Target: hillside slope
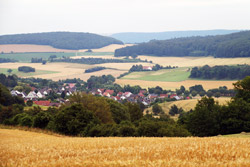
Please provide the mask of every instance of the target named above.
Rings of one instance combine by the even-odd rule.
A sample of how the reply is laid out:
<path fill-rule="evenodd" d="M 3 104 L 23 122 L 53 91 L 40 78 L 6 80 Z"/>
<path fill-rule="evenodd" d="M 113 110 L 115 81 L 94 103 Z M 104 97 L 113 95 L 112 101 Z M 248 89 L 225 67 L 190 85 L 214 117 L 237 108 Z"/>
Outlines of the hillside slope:
<path fill-rule="evenodd" d="M 176 56 L 176 57 L 193 56 L 205 56 L 224 57 L 228 57 L 232 58 L 237 57 L 250 57 L 250 31 L 241 31 L 243 32 L 234 33 L 226 35 L 222 35 L 201 37 L 195 37 L 179 38 L 168 40 L 153 40 L 149 42 L 136 45 L 124 48 L 118 49 L 115 52 L 115 56 L 119 57 L 120 56 L 143 55 L 151 55 L 163 57 Z"/>
<path fill-rule="evenodd" d="M 113 38 L 90 33 L 66 32 L 50 32 L 46 33 L 36 33 L 26 34 L 6 35 L 0 36 L 0 44 L 28 44 L 45 45 L 49 45 L 55 48 L 62 49 L 69 49 L 73 50 L 86 49 L 92 49 L 99 48 L 112 44 L 123 44 L 122 42 Z"/>
<path fill-rule="evenodd" d="M 111 35 L 111 37 L 122 41 L 125 43 L 138 43 L 147 42 L 151 40 L 165 40 L 174 38 L 187 37 L 198 36 L 217 35 L 223 35 L 232 33 L 237 32 L 239 32 L 239 30 L 199 30 L 195 31 L 176 31 L 158 32 L 132 32 L 116 33 Z"/>

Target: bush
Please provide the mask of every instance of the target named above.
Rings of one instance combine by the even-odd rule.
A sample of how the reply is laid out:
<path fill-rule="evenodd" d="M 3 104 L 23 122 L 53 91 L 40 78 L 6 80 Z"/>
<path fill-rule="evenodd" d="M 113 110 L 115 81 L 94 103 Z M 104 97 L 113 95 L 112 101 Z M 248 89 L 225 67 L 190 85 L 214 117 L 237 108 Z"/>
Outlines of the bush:
<path fill-rule="evenodd" d="M 34 68 L 27 66 L 20 66 L 22 67 L 18 67 L 18 71 L 27 73 L 31 72 L 35 72 L 35 68 Z"/>

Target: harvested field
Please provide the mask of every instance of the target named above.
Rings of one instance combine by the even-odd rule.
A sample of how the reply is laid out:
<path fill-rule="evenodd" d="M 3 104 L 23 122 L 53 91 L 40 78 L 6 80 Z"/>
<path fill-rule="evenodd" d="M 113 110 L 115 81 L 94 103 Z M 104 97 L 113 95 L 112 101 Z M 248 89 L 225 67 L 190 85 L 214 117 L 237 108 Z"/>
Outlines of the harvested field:
<path fill-rule="evenodd" d="M 46 45 L 37 45 L 21 44 L 10 44 L 6 45 L 0 45 L 0 52 L 9 53 L 13 52 L 16 53 L 33 52 L 75 52 L 78 50 L 74 50 L 60 49 L 54 48 L 50 46 Z"/>
<path fill-rule="evenodd" d="M 212 66 L 219 65 L 227 65 L 246 64 L 250 64 L 250 58 L 223 58 L 205 57 L 163 57 L 145 56 L 139 56 L 139 58 L 143 60 L 147 59 L 149 61 L 153 61 L 153 63 L 158 64 L 165 66 L 171 65 L 172 66 L 186 67 L 199 66 L 208 65 Z"/>
<path fill-rule="evenodd" d="M 124 138 L 116 138 L 112 137 L 106 138 L 91 138 L 69 137 L 58 136 L 26 131 L 7 129 L 0 129 L 0 166 L 12 167 L 15 166 L 23 166 L 27 167 L 32 166 L 42 167 L 57 166 L 68 166 L 101 167 L 115 166 L 156 167 L 170 167 L 174 166 L 195 167 L 199 166 L 202 167 L 208 166 L 247 167 L 250 163 L 250 152 L 248 147 L 250 143 L 250 138 L 241 138 L 215 137 L 199 138 L 195 137 L 183 138 L 136 138 L 132 137 Z"/>
<path fill-rule="evenodd" d="M 170 102 L 166 102 L 158 104 L 162 107 L 163 111 L 164 109 L 164 112 L 168 114 L 169 110 L 170 110 L 171 106 L 175 105 L 179 108 L 183 108 L 184 111 L 188 111 L 195 108 L 196 105 L 198 101 L 198 99 L 192 99 L 188 100 L 182 100 Z M 220 105 L 226 105 L 228 101 L 229 102 L 231 98 L 227 97 L 222 97 L 218 98 L 215 98 L 215 101 L 218 101 Z M 149 110 L 151 113 L 152 111 L 152 107 L 148 108 L 150 109 L 146 109 Z"/>
<path fill-rule="evenodd" d="M 129 46 L 133 46 L 135 44 L 126 44 L 122 45 L 116 44 L 112 44 L 107 46 L 106 46 L 102 48 L 96 49 L 92 49 L 93 52 L 115 52 L 115 50 L 121 48 Z M 82 52 L 84 52 L 87 50 L 85 49 L 81 50 L 78 51 Z"/>
<path fill-rule="evenodd" d="M 165 89 L 170 89 L 172 90 L 179 89 L 181 85 L 186 86 L 184 87 L 188 88 L 195 85 L 203 85 L 203 88 L 206 90 L 220 87 L 221 86 L 227 86 L 228 89 L 232 89 L 233 87 L 232 83 L 234 83 L 237 81 L 212 81 L 194 80 L 188 80 L 177 82 L 170 82 L 152 81 L 147 81 L 135 80 L 121 79 L 117 79 L 116 82 L 117 84 L 124 85 L 128 85 L 128 84 L 132 86 L 136 85 L 140 85 L 143 88 L 145 88 L 159 86 Z"/>
<path fill-rule="evenodd" d="M 4 64 L 0 64 L 0 68 L 16 69 L 20 66 L 29 66 L 34 68 L 37 70 L 44 70 L 48 71 L 57 72 L 57 73 L 44 74 L 40 75 L 36 75 L 32 76 L 35 77 L 47 79 L 51 79 L 56 81 L 62 79 L 79 78 L 85 81 L 92 75 L 100 76 L 106 74 L 104 75 L 110 74 L 116 77 L 123 73 L 124 73 L 124 71 L 118 70 L 108 69 L 91 73 L 84 73 L 85 69 L 92 68 L 96 66 L 90 65 L 71 63 L 48 63 L 45 65 L 40 64 L 42 63 L 2 63 Z M 25 77 L 27 76 L 22 76 Z"/>

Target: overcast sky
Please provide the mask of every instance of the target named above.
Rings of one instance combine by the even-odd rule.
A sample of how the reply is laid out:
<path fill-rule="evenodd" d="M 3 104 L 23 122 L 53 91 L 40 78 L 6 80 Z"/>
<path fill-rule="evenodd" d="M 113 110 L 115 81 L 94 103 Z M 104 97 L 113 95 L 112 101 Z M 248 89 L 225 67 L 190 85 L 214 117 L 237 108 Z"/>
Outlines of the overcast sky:
<path fill-rule="evenodd" d="M 89 32 L 102 34 L 106 33 L 129 32 L 160 32 L 165 31 L 188 30 L 228 29 L 250 29 L 250 0 L 0 0 L 0 35 L 7 34 L 39 32 L 61 31 L 84 32 Z"/>

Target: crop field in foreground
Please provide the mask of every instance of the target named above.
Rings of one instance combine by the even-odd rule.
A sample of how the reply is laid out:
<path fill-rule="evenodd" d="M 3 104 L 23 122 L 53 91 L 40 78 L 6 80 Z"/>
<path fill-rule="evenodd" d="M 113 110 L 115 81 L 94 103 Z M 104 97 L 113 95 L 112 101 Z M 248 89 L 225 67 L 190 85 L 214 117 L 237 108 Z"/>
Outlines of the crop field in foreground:
<path fill-rule="evenodd" d="M 88 138 L 56 136 L 33 132 L 9 129 L 0 129 L 0 166 L 23 166 L 27 167 L 32 166 L 44 167 L 53 166 L 80 166 L 88 167 L 127 166 L 131 166 L 170 167 L 174 166 L 195 167 L 197 166 L 202 167 L 209 166 L 246 167 L 250 165 L 250 149 L 249 151 L 250 138 L 216 137 L 199 138 L 195 137 L 181 138 L 135 138 L 131 137 L 127 138 L 116 138 L 112 137 L 102 138 Z"/>

